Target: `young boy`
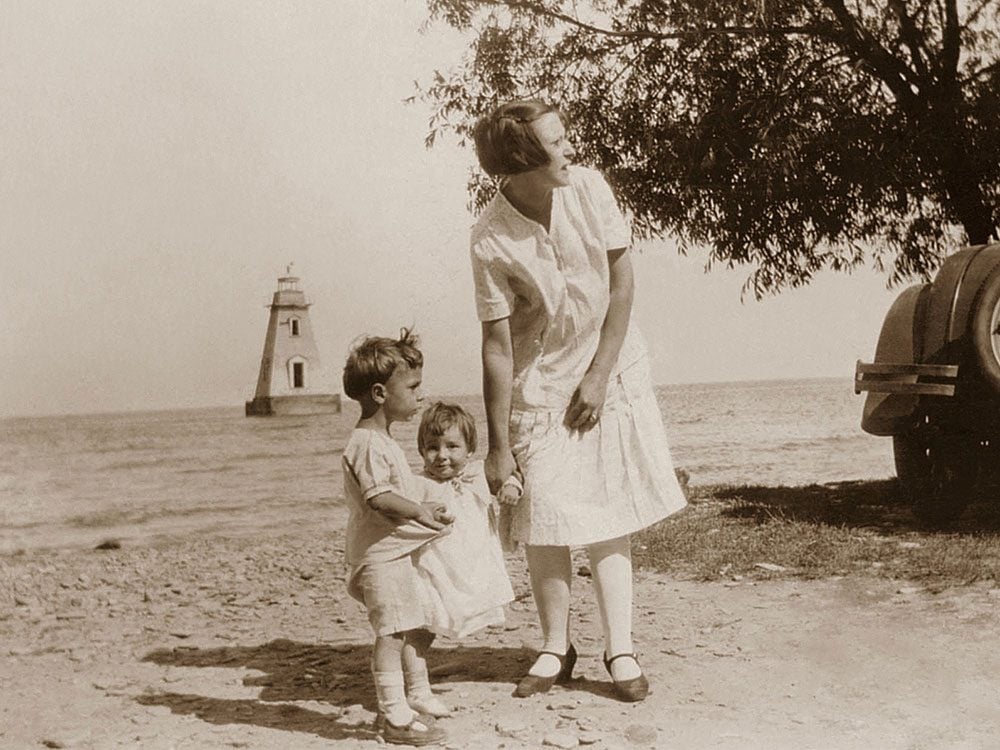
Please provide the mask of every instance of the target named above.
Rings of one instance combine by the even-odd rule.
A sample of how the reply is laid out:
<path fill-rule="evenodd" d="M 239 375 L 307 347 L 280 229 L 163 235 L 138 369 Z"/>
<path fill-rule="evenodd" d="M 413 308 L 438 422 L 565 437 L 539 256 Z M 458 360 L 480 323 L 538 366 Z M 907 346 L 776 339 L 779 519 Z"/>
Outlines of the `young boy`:
<path fill-rule="evenodd" d="M 426 628 L 430 596 L 427 581 L 417 574 L 413 555 L 424 545 L 450 530 L 452 518 L 446 509 L 420 503 L 425 491 L 410 470 L 402 448 L 389 436 L 392 422 L 410 420 L 421 406 L 422 355 L 411 332 L 403 328 L 399 339 L 368 337 L 350 352 L 343 373 L 344 392 L 361 405 L 361 416 L 346 445 L 342 460 L 346 496 L 350 511 L 346 535 L 347 562 L 351 569 L 348 592 L 365 605 L 375 636 L 372 667 L 378 703 L 377 729 L 385 742 L 418 746 L 443 742 L 446 733 L 430 717 L 447 711 L 430 689 L 425 655 L 434 637 Z"/>

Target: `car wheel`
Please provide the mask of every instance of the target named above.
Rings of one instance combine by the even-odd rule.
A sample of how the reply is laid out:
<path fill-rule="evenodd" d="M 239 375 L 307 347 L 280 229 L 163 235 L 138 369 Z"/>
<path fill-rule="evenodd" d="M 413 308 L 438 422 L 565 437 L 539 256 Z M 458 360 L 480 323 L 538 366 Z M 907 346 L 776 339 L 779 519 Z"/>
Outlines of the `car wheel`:
<path fill-rule="evenodd" d="M 978 291 L 970 320 L 972 346 L 975 353 L 977 364 L 984 380 L 996 391 L 1000 393 L 1000 265 L 989 274 Z"/>
<path fill-rule="evenodd" d="M 923 523 L 935 526 L 943 526 L 957 520 L 973 498 L 978 474 L 977 454 L 975 450 L 965 452 L 953 445 L 949 445 L 941 441 L 931 441 L 918 434 L 905 433 L 893 436 L 894 459 L 901 490 L 910 502 L 914 515 Z"/>

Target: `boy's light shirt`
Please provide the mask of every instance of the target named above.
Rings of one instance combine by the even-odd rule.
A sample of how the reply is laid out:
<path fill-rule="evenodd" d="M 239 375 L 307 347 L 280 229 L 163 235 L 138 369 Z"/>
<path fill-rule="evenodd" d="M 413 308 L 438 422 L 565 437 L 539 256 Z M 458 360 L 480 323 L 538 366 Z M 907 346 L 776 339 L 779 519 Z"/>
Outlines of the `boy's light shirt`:
<path fill-rule="evenodd" d="M 363 565 L 397 559 L 412 552 L 442 534 L 412 520 L 397 524 L 367 504 L 371 498 L 388 491 L 421 504 L 429 500 L 427 484 L 411 471 L 401 447 L 391 437 L 367 428 L 357 428 L 351 433 L 342 458 L 345 497 L 350 510 L 346 538 L 346 555 L 348 565 L 356 569 Z"/>

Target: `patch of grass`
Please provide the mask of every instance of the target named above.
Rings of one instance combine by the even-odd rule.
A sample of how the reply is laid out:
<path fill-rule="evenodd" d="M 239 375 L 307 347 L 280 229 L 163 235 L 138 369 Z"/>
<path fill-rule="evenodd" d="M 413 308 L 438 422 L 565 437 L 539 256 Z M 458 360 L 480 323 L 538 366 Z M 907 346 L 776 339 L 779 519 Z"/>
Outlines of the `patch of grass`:
<path fill-rule="evenodd" d="M 925 581 L 945 585 L 1000 579 L 1000 502 L 973 504 L 949 530 L 924 528 L 913 516 L 907 499 L 901 495 L 894 480 L 789 487 L 737 486 L 691 487 L 689 508 L 632 537 L 635 565 L 698 580 L 720 580 L 790 576 L 809 579 L 848 575 L 860 575 Z"/>

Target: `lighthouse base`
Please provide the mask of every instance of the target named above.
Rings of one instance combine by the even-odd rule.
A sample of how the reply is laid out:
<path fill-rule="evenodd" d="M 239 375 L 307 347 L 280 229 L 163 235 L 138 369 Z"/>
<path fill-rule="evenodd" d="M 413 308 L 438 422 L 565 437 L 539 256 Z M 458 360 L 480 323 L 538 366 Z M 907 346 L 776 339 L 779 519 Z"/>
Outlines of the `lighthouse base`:
<path fill-rule="evenodd" d="M 251 401 L 245 402 L 245 416 L 302 416 L 332 414 L 341 413 L 341 403 L 339 394 L 318 394 L 316 395 L 304 395 L 261 397 L 256 397 Z"/>

